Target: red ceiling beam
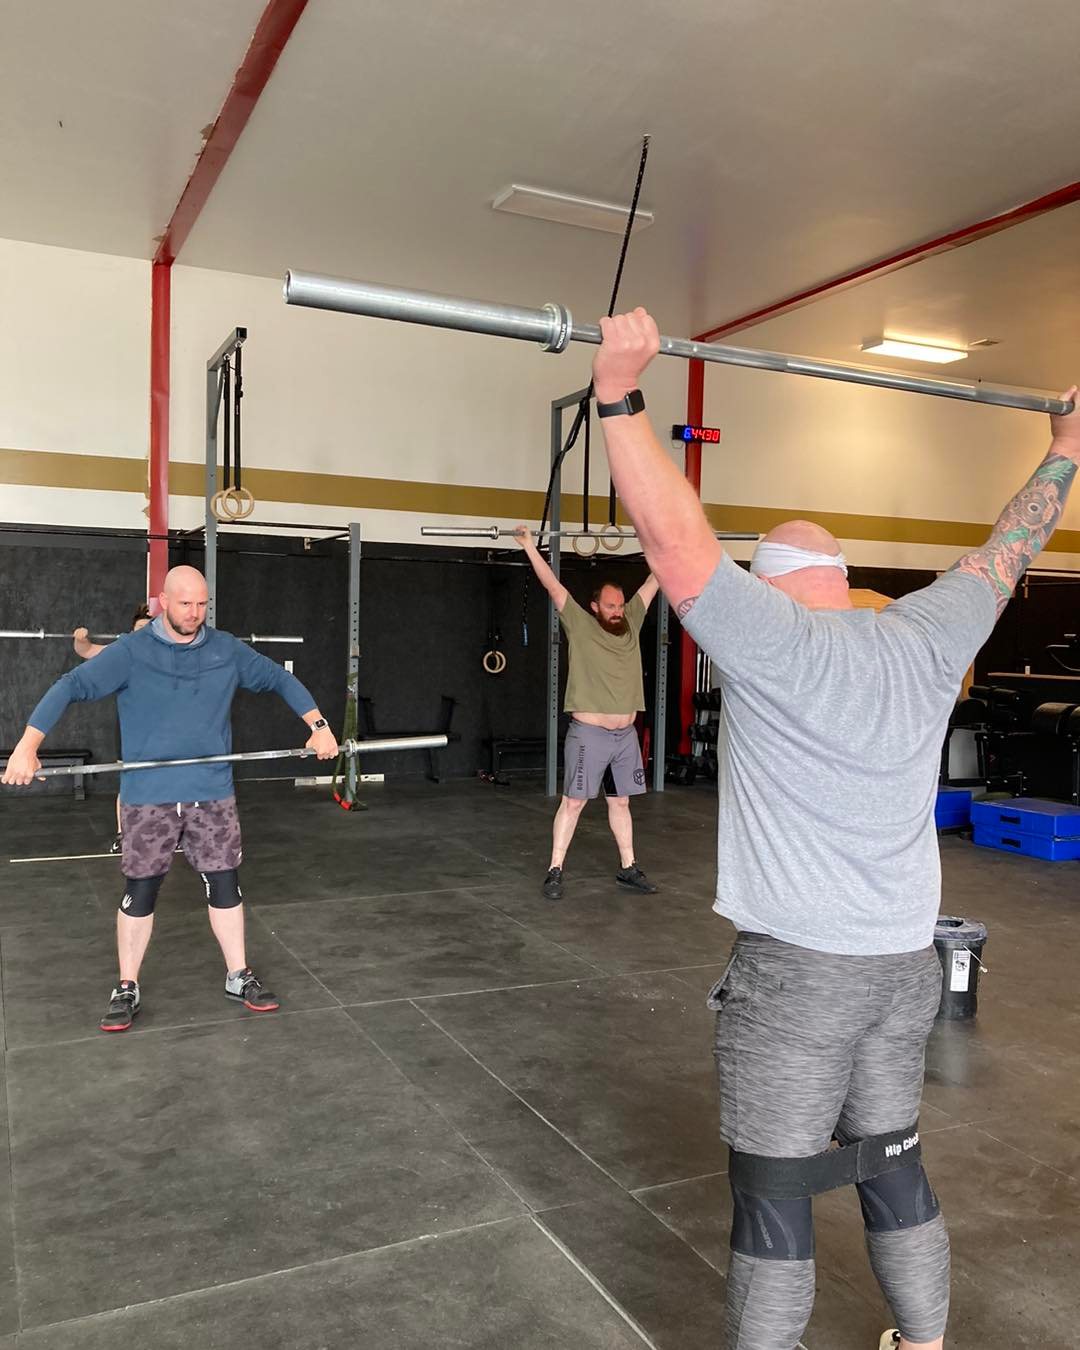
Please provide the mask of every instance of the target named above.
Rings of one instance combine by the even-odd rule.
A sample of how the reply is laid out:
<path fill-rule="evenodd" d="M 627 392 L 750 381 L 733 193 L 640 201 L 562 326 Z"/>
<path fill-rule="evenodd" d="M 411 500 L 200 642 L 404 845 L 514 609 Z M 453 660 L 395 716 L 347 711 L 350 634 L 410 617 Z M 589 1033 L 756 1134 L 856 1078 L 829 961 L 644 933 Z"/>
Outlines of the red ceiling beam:
<path fill-rule="evenodd" d="M 172 263 L 180 252 L 222 172 L 307 4 L 307 0 L 269 0 L 256 28 L 251 43 L 160 243 L 154 261 L 160 263 Z"/>
<path fill-rule="evenodd" d="M 930 257 L 965 246 L 1041 215 L 1080 201 L 1080 182 L 1075 182 L 1005 212 L 929 240 L 901 252 L 865 265 L 833 279 L 717 325 L 697 335 L 695 341 L 715 341 L 734 332 L 799 309 L 828 295 L 833 295 L 890 274 Z"/>
<path fill-rule="evenodd" d="M 187 239 L 243 131 L 303 11 L 308 0 L 269 0 L 219 113 L 160 242 L 152 265 L 150 442 L 148 471 L 149 531 L 147 595 L 153 603 L 161 590 L 168 567 L 170 376 L 171 266 Z"/>

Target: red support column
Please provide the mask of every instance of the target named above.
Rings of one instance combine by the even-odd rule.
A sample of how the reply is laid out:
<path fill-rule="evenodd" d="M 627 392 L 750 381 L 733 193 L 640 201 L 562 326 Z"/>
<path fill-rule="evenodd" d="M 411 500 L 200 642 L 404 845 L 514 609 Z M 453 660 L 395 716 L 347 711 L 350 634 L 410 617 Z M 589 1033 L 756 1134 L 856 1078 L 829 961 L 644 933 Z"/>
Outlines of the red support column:
<path fill-rule="evenodd" d="M 680 664 L 681 669 L 679 711 L 680 722 L 679 753 L 685 755 L 691 752 L 691 741 L 687 729 L 694 716 L 692 697 L 694 692 L 697 647 L 692 638 L 684 630 L 681 637 Z M 686 423 L 690 425 L 702 425 L 704 420 L 704 361 L 690 360 L 688 364 L 688 385 Z M 685 448 L 685 471 L 688 480 L 700 496 L 701 490 L 701 446 L 699 442 L 687 442 Z"/>
<path fill-rule="evenodd" d="M 169 520 L 170 327 L 171 307 L 171 262 L 153 262 L 152 268 L 150 404 L 150 430 L 148 475 L 149 523 L 147 594 L 153 603 L 161 590 L 169 564 L 167 535 Z"/>

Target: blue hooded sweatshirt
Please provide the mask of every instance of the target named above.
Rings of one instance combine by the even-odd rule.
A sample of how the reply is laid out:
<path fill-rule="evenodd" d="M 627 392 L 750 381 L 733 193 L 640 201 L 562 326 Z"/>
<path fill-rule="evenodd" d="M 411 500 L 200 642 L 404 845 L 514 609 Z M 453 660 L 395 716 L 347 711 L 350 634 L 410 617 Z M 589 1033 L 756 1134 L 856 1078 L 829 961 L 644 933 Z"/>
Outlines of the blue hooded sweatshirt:
<path fill-rule="evenodd" d="M 92 701 L 116 694 L 121 731 L 122 756 L 127 761 L 200 757 L 232 752 L 231 703 L 237 687 L 257 692 L 277 692 L 300 718 L 318 706 L 308 690 L 284 668 L 227 633 L 207 626 L 191 644 L 177 643 L 165 636 L 159 619 L 137 631 L 122 636 L 91 659 L 64 675 L 47 691 L 29 718 L 29 724 L 47 735 L 71 702 Z M 129 805 L 220 800 L 234 795 L 232 765 L 218 764 L 132 771 L 121 775 L 120 799 Z"/>

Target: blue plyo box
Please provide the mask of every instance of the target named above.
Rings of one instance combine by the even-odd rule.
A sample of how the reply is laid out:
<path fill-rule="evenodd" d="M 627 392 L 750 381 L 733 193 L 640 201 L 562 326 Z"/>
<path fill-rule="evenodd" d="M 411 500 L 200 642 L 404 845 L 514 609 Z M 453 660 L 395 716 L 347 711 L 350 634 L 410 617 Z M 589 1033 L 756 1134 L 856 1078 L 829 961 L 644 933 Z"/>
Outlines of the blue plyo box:
<path fill-rule="evenodd" d="M 1080 838 L 1063 839 L 1044 834 L 1027 833 L 992 824 L 975 823 L 972 839 L 975 845 L 1053 862 L 1080 860 Z"/>
<path fill-rule="evenodd" d="M 1030 798 L 1016 798 L 989 802 L 983 801 L 974 802 L 971 807 L 971 820 L 974 826 L 1003 831 L 1009 835 L 1022 834 L 1058 841 L 1080 841 L 1080 807 L 1059 802 Z"/>
<path fill-rule="evenodd" d="M 935 807 L 935 825 L 938 830 L 966 826 L 970 823 L 972 806 L 972 793 L 970 789 L 947 787 L 941 787 L 938 791 Z"/>

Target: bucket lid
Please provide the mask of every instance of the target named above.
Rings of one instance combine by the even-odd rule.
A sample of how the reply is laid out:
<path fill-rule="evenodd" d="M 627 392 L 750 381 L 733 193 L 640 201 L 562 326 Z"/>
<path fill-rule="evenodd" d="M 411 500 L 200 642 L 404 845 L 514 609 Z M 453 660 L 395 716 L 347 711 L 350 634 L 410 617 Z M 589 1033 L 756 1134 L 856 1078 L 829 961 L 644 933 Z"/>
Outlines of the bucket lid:
<path fill-rule="evenodd" d="M 954 916 L 940 915 L 937 920 L 934 937 L 935 942 L 942 941 L 956 942 L 961 944 L 983 942 L 987 941 L 988 933 L 987 926 L 979 921 Z"/>

